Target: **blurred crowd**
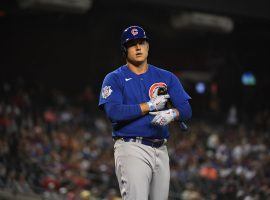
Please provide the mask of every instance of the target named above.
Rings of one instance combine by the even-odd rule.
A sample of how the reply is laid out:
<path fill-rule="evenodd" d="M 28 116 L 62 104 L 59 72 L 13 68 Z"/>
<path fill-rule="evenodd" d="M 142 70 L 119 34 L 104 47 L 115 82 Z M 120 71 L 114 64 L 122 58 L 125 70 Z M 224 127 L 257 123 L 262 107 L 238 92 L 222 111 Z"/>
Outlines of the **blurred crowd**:
<path fill-rule="evenodd" d="M 0 99 L 0 188 L 16 193 L 28 193 L 38 194 L 47 199 L 60 199 L 75 200 L 98 199 L 115 200 L 120 199 L 117 180 L 114 173 L 113 144 L 110 125 L 102 112 L 98 111 L 96 95 L 90 86 L 86 86 L 79 94 L 67 94 L 62 91 L 54 90 L 47 91 L 41 87 L 27 85 L 23 79 L 14 83 L 5 83 L 1 84 Z M 220 123 L 214 123 L 209 120 L 202 120 L 194 119 L 189 124 L 189 131 L 182 133 L 175 122 L 171 127 L 171 137 L 168 144 L 171 161 L 171 172 L 170 199 L 194 200 L 199 199 L 237 199 L 250 200 L 267 199 L 270 195 L 270 114 L 267 110 L 256 113 L 248 124 L 237 120 L 237 112 L 229 113 L 228 119 Z"/>
<path fill-rule="evenodd" d="M 112 200 L 118 197 L 116 181 L 114 177 L 113 146 L 109 125 L 105 118 L 98 115 L 96 99 L 91 88 L 87 87 L 79 94 L 72 98 L 68 98 L 62 92 L 55 90 L 50 91 L 47 93 L 41 88 L 28 88 L 22 80 L 14 86 L 7 83 L 3 85 L 0 102 L 0 187 L 8 189 L 14 192 L 25 193 L 37 193 L 48 199 L 90 199 L 105 199 Z"/>
<path fill-rule="evenodd" d="M 261 119 L 249 127 L 249 126 L 241 124 L 237 125 L 224 124 L 220 125 L 203 122 L 196 122 L 192 124 L 190 133 L 184 134 L 173 134 L 169 146 L 171 158 L 171 176 L 172 182 L 171 186 L 175 187 L 176 191 L 182 191 L 181 198 L 185 200 L 196 199 L 237 199 L 250 200 L 269 199 L 270 195 L 270 173 L 269 169 L 270 165 L 270 139 L 269 134 L 270 122 L 269 113 L 260 113 L 257 117 Z M 252 127 L 261 126 L 263 122 L 267 123 L 268 131 L 261 127 L 257 129 Z M 268 118 L 264 118 L 265 114 Z"/>

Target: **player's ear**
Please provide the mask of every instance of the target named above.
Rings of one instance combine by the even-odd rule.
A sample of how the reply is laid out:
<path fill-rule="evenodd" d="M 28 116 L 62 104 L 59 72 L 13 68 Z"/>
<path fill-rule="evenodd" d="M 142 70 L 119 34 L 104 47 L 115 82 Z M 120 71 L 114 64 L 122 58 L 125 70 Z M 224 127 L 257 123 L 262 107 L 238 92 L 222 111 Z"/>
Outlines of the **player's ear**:
<path fill-rule="evenodd" d="M 148 52 L 149 50 L 149 43 L 150 42 L 146 41 L 147 47 Z"/>

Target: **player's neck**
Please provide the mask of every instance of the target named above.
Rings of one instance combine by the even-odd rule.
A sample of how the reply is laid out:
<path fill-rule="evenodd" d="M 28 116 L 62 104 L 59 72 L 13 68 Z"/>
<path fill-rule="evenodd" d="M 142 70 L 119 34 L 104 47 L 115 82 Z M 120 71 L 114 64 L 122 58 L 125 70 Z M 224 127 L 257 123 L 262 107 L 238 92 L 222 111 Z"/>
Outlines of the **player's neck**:
<path fill-rule="evenodd" d="M 127 62 L 127 65 L 130 70 L 134 73 L 138 75 L 145 73 L 148 69 L 148 64 L 147 62 L 143 62 L 143 63 L 139 65 L 133 64 L 129 62 Z"/>

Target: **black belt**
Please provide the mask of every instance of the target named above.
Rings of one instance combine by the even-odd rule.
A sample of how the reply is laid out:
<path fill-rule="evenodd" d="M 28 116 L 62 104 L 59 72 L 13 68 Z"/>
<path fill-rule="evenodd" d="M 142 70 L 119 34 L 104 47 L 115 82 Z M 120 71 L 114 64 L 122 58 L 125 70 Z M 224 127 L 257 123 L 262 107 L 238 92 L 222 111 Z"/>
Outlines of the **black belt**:
<path fill-rule="evenodd" d="M 143 144 L 149 146 L 156 148 L 158 148 L 165 144 L 167 141 L 167 139 L 152 139 L 140 137 L 114 137 L 114 140 L 116 140 L 120 139 L 126 142 L 135 142 Z"/>

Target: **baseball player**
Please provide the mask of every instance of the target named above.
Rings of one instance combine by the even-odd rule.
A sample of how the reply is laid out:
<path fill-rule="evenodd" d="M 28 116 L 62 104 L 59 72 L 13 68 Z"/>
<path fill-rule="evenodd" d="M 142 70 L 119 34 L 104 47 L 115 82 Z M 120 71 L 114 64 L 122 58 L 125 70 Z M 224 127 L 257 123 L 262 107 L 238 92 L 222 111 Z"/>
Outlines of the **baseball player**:
<path fill-rule="evenodd" d="M 189 102 L 190 97 L 184 90 L 178 78 L 172 73 L 154 66 L 147 62 L 149 47 L 149 39 L 142 27 L 136 26 L 130 26 L 123 31 L 121 38 L 121 47 L 126 59 L 126 64 L 106 75 L 102 87 L 99 102 L 99 107 L 104 110 L 112 124 L 113 130 L 112 136 L 115 142 L 114 147 L 115 169 L 120 189 L 121 195 L 124 200 L 147 200 L 148 198 L 152 200 L 165 200 L 168 198 L 170 177 L 169 160 L 166 144 L 169 135 L 168 128 L 168 124 L 174 121 L 179 123 L 191 117 L 191 108 Z M 167 107 L 169 101 L 173 107 L 169 108 Z"/>

